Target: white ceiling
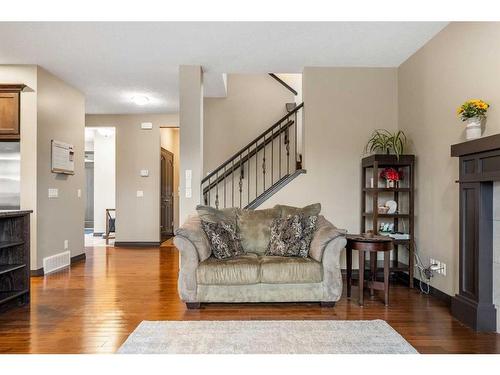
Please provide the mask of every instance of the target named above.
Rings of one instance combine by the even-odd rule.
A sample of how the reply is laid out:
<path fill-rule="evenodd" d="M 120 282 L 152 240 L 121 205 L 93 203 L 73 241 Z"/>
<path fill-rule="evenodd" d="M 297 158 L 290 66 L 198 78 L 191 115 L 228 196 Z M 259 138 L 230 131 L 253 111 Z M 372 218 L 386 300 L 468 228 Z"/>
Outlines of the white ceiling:
<path fill-rule="evenodd" d="M 447 22 L 295 22 L 273 23 L 261 22 L 239 23 L 198 22 L 182 23 L 170 22 L 158 22 L 106 23 L 0 23 L 0 64 L 38 64 L 84 92 L 86 96 L 87 113 L 165 113 L 178 111 L 178 66 L 184 64 L 202 65 L 205 72 L 205 96 L 224 96 L 223 73 L 301 73 L 304 66 L 338 66 L 397 67 L 442 29 Z M 138 94 L 147 95 L 151 100 L 146 106 L 137 106 L 129 99 Z"/>

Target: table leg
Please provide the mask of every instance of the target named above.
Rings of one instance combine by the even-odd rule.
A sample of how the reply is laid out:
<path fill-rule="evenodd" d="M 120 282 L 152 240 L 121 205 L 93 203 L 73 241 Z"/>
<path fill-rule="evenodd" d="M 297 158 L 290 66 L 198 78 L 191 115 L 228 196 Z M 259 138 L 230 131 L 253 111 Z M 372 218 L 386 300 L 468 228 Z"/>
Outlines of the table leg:
<path fill-rule="evenodd" d="M 359 305 L 363 307 L 363 301 L 364 281 L 364 271 L 365 257 L 365 253 L 363 250 L 359 250 L 359 288 L 358 286 L 359 292 Z"/>
<path fill-rule="evenodd" d="M 390 265 L 390 251 L 384 251 L 384 297 L 385 305 L 388 306 L 389 304 L 389 285 Z"/>
<path fill-rule="evenodd" d="M 351 296 L 352 276 L 352 249 L 348 248 L 346 248 L 346 253 L 347 273 L 346 277 L 347 285 L 347 298 L 349 299 Z"/>
<path fill-rule="evenodd" d="M 370 259 L 370 263 L 371 281 L 374 282 L 376 279 L 376 272 L 377 266 L 376 268 L 377 256 L 377 252 L 371 252 L 369 253 Z M 370 286 L 370 296 L 372 297 L 374 296 L 374 292 L 373 283 Z"/>

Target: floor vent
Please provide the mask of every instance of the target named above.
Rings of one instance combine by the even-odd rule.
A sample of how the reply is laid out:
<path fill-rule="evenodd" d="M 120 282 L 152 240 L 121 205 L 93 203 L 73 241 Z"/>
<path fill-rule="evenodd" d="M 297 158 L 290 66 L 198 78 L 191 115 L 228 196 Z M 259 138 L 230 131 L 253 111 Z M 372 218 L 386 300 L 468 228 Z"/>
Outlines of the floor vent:
<path fill-rule="evenodd" d="M 66 251 L 52 256 L 47 257 L 43 259 L 43 264 L 44 274 L 51 273 L 66 267 L 70 266 L 71 259 L 71 255 L 70 251 Z"/>

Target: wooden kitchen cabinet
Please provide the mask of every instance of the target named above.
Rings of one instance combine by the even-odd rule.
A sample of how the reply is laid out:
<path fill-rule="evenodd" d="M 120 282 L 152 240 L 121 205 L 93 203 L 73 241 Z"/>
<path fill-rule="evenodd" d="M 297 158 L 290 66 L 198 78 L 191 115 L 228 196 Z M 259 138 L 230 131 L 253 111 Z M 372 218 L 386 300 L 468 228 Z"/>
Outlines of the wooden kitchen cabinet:
<path fill-rule="evenodd" d="M 4 85 L 0 84 L 0 141 L 5 140 L 20 140 L 20 95 L 25 86 L 21 84 L 11 85 Z"/>

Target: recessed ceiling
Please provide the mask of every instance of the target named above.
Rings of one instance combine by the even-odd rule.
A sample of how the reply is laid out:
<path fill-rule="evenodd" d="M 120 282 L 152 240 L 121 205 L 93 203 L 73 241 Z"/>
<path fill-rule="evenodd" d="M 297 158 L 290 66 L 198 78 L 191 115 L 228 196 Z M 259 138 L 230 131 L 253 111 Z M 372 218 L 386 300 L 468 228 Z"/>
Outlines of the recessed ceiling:
<path fill-rule="evenodd" d="M 442 29 L 447 22 L 255 22 L 239 23 L 207 22 L 152 22 L 48 23 L 0 23 L 0 64 L 38 64 L 82 91 L 86 96 L 86 113 L 165 113 L 178 111 L 178 65 L 201 65 L 205 73 L 205 96 L 224 96 L 223 73 L 299 73 L 307 66 L 397 67 Z M 140 95 L 148 97 L 148 103 L 139 107 L 131 99 Z"/>

